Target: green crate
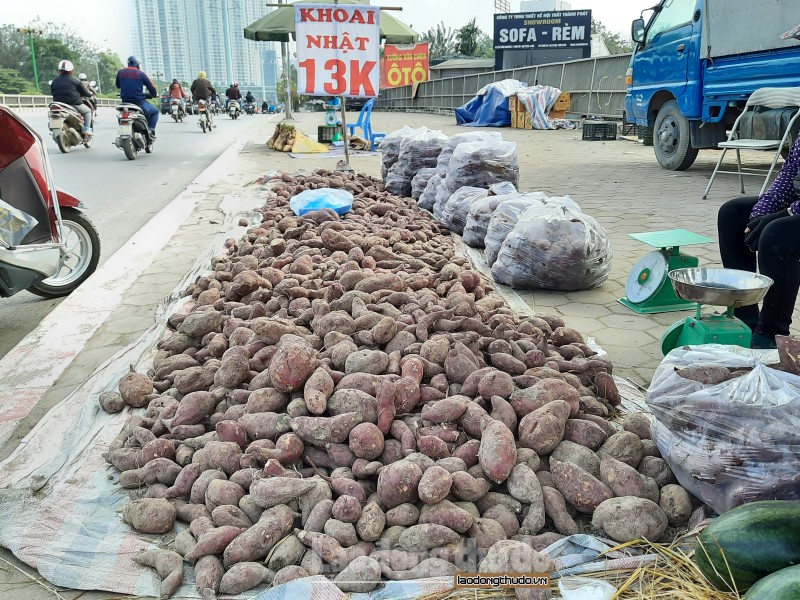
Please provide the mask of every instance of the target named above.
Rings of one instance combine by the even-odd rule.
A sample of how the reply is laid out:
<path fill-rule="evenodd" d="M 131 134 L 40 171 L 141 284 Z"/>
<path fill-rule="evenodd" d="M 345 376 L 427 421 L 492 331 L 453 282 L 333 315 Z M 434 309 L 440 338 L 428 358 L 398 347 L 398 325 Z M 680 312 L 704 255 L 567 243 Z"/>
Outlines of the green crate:
<path fill-rule="evenodd" d="M 343 129 L 341 125 L 335 126 L 318 126 L 318 142 L 323 143 L 328 143 L 332 142 L 337 133 L 343 136 Z"/>

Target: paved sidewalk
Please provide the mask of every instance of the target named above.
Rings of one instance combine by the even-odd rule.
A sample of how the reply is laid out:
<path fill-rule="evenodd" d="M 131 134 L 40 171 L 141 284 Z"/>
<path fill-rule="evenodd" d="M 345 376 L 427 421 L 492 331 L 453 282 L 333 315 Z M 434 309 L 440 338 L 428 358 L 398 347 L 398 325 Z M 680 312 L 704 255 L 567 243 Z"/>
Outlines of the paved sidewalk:
<path fill-rule="evenodd" d="M 503 128 L 503 138 L 518 142 L 521 190 L 542 190 L 551 195 L 571 195 L 589 215 L 596 217 L 607 230 L 612 241 L 614 254 L 611 278 L 599 289 L 578 293 L 522 292 L 519 297 L 532 309 L 562 314 L 569 325 L 594 338 L 607 350 L 617 373 L 646 387 L 661 357 L 658 340 L 665 327 L 687 313 L 638 316 L 617 303 L 631 266 L 650 248 L 627 237 L 627 233 L 681 227 L 716 238 L 715 213 L 722 202 L 737 195 L 739 185 L 734 177 L 720 176 L 708 201 L 700 200 L 717 154 L 703 151 L 693 169 L 680 173 L 660 169 L 651 149 L 630 141 L 582 142 L 580 131 L 528 131 Z M 173 289 L 220 230 L 219 202 L 236 195 L 259 174 L 275 169 L 293 172 L 299 169 L 334 168 L 339 158 L 314 156 L 298 159 L 267 149 L 265 143 L 277 118 L 260 115 L 252 118 L 253 126 L 248 136 L 188 189 L 182 202 L 193 204 L 182 224 L 174 223 L 176 230 L 150 264 L 146 266 L 94 333 L 28 416 L 22 419 L 7 444 L 0 449 L 2 460 L 43 414 L 66 395 L 108 357 L 146 330 L 153 322 L 154 310 Z M 19 564 L 6 550 L 0 551 L 0 598 L 40 600 L 57 596 L 3 561 L 9 561 L 30 573 L 31 569 Z M 374 130 L 389 132 L 406 124 L 414 126 L 424 125 L 451 134 L 467 130 L 454 125 L 454 118 L 418 113 L 377 113 L 373 113 Z M 355 155 L 351 161 L 352 168 L 378 177 L 380 172 L 380 155 Z M 294 124 L 311 136 L 323 122 L 323 113 L 298 113 Z M 720 264 L 715 243 L 692 249 L 704 265 Z M 109 593 L 68 591 L 60 593 L 63 599 L 97 600 L 115 597 Z M 751 194 L 759 188 L 754 179 L 747 184 Z"/>

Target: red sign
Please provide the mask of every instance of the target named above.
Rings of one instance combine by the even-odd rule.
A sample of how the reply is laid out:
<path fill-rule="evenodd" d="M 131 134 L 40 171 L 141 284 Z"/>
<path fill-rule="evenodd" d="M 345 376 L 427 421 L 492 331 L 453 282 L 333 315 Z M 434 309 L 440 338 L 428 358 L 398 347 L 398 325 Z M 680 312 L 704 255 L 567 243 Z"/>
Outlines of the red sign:
<path fill-rule="evenodd" d="M 385 45 L 383 62 L 381 74 L 381 89 L 410 85 L 428 80 L 428 42 L 422 42 L 412 45 Z"/>
<path fill-rule="evenodd" d="M 298 88 L 301 94 L 316 96 L 377 97 L 379 82 L 379 66 L 378 62 L 380 39 L 379 18 L 381 8 L 362 5 L 297 4 L 295 6 L 295 28 L 298 63 Z"/>

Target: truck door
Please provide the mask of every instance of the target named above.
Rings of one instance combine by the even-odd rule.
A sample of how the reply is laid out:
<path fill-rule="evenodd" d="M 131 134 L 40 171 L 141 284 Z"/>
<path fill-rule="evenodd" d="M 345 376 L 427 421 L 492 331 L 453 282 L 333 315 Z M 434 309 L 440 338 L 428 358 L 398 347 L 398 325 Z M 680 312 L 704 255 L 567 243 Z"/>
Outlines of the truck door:
<path fill-rule="evenodd" d="M 695 12 L 698 8 L 698 0 L 664 0 L 649 22 L 643 47 L 637 51 L 633 62 L 632 109 L 637 119 L 646 119 L 650 100 L 655 93 L 662 90 L 668 91 L 677 98 L 684 92 L 687 83 L 690 52 L 694 50 L 690 44 L 694 25 L 693 21 Z"/>

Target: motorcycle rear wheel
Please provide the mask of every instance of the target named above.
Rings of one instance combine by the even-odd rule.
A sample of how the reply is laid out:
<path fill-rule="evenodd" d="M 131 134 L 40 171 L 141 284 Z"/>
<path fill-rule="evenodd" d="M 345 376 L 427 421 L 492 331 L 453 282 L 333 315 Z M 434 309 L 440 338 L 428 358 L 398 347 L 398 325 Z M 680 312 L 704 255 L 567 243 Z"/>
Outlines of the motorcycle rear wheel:
<path fill-rule="evenodd" d="M 71 149 L 71 145 L 65 141 L 67 137 L 67 134 L 63 132 L 57 136 L 55 140 L 59 149 L 63 153 L 69 153 Z"/>
<path fill-rule="evenodd" d="M 121 145 L 126 157 L 129 160 L 135 160 L 137 154 L 133 144 L 133 139 L 129 138 L 121 141 Z"/>
<path fill-rule="evenodd" d="M 178 114 L 176 113 L 172 113 L 172 117 L 174 121 L 175 122 L 177 123 L 179 119 Z"/>
<path fill-rule="evenodd" d="M 100 256 L 100 239 L 97 231 L 91 220 L 78 210 L 65 207 L 61 209 L 64 240 L 66 244 L 66 248 L 62 254 L 60 271 L 55 275 L 29 287 L 28 291 L 36 295 L 47 298 L 55 298 L 68 295 L 73 291 L 95 271 L 98 265 Z"/>
<path fill-rule="evenodd" d="M 84 147 L 88 149 L 92 147 L 93 141 L 93 136 L 88 136 L 83 143 Z"/>
<path fill-rule="evenodd" d="M 200 124 L 202 132 L 205 133 L 206 131 L 206 123 L 204 119 L 201 119 Z"/>

